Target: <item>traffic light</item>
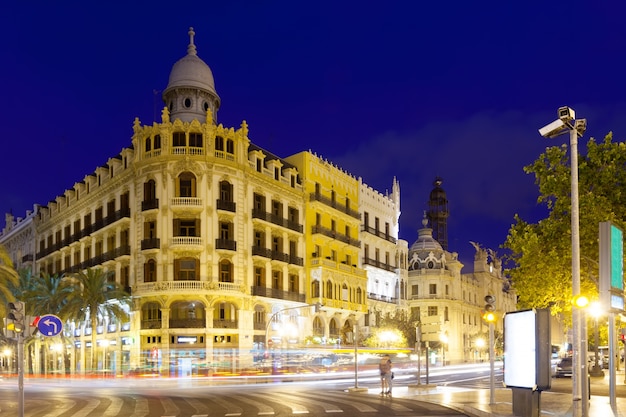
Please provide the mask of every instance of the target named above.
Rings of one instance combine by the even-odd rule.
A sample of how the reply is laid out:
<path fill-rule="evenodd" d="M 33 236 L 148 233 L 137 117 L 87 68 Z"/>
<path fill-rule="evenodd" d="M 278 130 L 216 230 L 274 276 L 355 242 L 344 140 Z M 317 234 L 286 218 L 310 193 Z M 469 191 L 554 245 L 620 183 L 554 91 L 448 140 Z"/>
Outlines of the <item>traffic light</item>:
<path fill-rule="evenodd" d="M 10 302 L 8 305 L 9 309 L 7 324 L 7 329 L 15 333 L 16 335 L 24 332 L 25 328 L 25 303 L 18 301 L 14 302 Z"/>
<path fill-rule="evenodd" d="M 484 308 L 485 312 L 483 315 L 483 320 L 490 323 L 495 321 L 496 320 L 496 316 L 494 312 L 495 310 L 495 297 L 492 295 L 486 295 L 484 298 L 485 303 L 486 303 Z"/>
<path fill-rule="evenodd" d="M 492 295 L 486 295 L 484 298 L 486 304 L 485 305 L 485 311 L 487 312 L 491 312 L 495 311 L 495 302 L 496 300 L 494 296 Z"/>

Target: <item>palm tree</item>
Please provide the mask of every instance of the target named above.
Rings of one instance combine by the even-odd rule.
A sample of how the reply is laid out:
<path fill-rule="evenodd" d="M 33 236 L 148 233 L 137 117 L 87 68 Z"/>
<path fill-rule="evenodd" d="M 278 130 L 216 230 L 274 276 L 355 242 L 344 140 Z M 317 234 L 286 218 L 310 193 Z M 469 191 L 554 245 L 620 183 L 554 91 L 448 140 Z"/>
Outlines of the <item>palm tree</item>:
<path fill-rule="evenodd" d="M 75 289 L 64 276 L 52 275 L 44 272 L 40 276 L 32 277 L 28 281 L 28 286 L 24 287 L 23 297 L 27 304 L 27 310 L 30 315 L 37 316 L 52 314 L 59 316 L 63 322 L 70 318 L 65 310 L 68 300 Z"/>
<path fill-rule="evenodd" d="M 63 311 L 69 317 L 78 321 L 89 321 L 91 326 L 91 371 L 97 369 L 96 342 L 98 320 L 102 320 L 106 317 L 115 319 L 120 324 L 128 319 L 128 311 L 130 304 L 130 295 L 124 290 L 122 286 L 113 279 L 114 271 L 106 271 L 100 268 L 91 268 L 72 275 L 67 278 L 67 282 L 72 288 L 71 292 Z"/>
<path fill-rule="evenodd" d="M 4 247 L 0 245 L 0 314 L 2 317 L 6 317 L 7 309 L 7 303 L 16 299 L 12 291 L 13 288 L 18 285 L 18 273 L 14 268 L 10 256 Z"/>

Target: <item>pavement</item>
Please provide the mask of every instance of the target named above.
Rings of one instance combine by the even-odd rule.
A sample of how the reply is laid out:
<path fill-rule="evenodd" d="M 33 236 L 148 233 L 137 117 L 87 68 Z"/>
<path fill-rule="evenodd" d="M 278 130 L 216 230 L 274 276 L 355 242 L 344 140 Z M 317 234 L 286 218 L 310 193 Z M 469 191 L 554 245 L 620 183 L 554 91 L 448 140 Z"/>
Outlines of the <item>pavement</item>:
<path fill-rule="evenodd" d="M 461 388 L 459 387 L 427 385 L 423 384 L 406 387 L 394 387 L 393 397 L 415 398 L 417 400 L 435 403 L 449 407 L 472 417 L 526 417 L 524 414 L 513 414 L 512 389 L 499 387 L 495 389 L 494 396 L 495 401 L 491 403 L 490 389 Z M 609 396 L 593 395 L 595 385 L 608 385 L 608 370 L 605 370 L 605 378 L 591 378 L 591 397 L 589 401 L 588 417 L 626 417 L 626 398 L 616 397 L 616 408 L 612 409 Z M 573 417 L 573 401 L 571 393 L 561 393 L 546 391 L 540 393 L 538 417 Z M 624 370 L 616 374 L 616 386 L 625 385 L 624 376 Z M 378 394 L 379 389 L 369 391 Z"/>

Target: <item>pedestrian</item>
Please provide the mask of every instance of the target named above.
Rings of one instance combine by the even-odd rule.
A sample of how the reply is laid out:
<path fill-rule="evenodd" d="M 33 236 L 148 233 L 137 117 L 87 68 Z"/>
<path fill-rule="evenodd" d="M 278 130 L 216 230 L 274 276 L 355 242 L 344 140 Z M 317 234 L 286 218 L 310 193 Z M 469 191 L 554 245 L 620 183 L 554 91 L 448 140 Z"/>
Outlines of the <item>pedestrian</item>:
<path fill-rule="evenodd" d="M 392 377 L 393 373 L 391 368 L 392 364 L 389 355 L 385 354 L 381 359 L 379 365 L 380 374 L 381 380 L 381 396 L 391 396 L 392 392 Z"/>

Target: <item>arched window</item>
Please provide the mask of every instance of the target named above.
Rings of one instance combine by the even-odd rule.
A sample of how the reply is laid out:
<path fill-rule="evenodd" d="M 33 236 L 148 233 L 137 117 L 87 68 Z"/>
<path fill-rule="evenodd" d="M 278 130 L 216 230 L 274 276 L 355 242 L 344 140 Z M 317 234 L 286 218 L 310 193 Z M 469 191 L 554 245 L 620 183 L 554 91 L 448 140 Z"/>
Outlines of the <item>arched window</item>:
<path fill-rule="evenodd" d="M 156 261 L 153 259 L 149 259 L 144 265 L 144 282 L 156 282 Z"/>
<path fill-rule="evenodd" d="M 335 318 L 332 318 L 329 324 L 329 336 L 332 338 L 338 338 L 340 337 L 340 333 L 338 324 Z"/>
<path fill-rule="evenodd" d="M 220 195 L 220 199 L 224 201 L 232 202 L 233 200 L 233 186 L 227 181 L 222 181 L 219 183 Z"/>
<path fill-rule="evenodd" d="M 314 321 L 313 322 L 313 335 L 316 336 L 323 337 L 324 335 L 324 326 L 321 319 L 319 317 L 315 317 Z"/>
<path fill-rule="evenodd" d="M 172 303 L 170 307 L 170 328 L 200 328 L 205 327 L 205 306 L 200 300 L 186 300 Z"/>
<path fill-rule="evenodd" d="M 222 282 L 229 283 L 233 282 L 233 269 L 232 264 L 228 259 L 224 259 L 220 261 L 219 266 L 219 282 Z"/>
<path fill-rule="evenodd" d="M 325 293 L 326 298 L 332 299 L 333 297 L 333 285 L 331 281 L 329 279 L 326 284 L 326 295 Z"/>
<path fill-rule="evenodd" d="M 148 302 L 142 306 L 141 311 L 141 329 L 157 329 L 161 328 L 161 310 L 159 304 L 155 302 Z"/>
<path fill-rule="evenodd" d="M 154 136 L 154 149 L 160 149 L 161 147 L 161 138 L 158 134 Z"/>
<path fill-rule="evenodd" d="M 149 152 L 151 149 L 151 138 L 149 137 L 147 137 L 145 141 L 145 152 Z"/>
<path fill-rule="evenodd" d="M 178 176 L 177 187 L 177 197 L 196 197 L 196 179 L 195 175 L 190 172 L 183 172 Z"/>
<path fill-rule="evenodd" d="M 363 303 L 362 292 L 361 288 L 359 286 L 356 291 L 356 303 L 361 304 Z"/>
<path fill-rule="evenodd" d="M 314 298 L 320 297 L 320 282 L 318 281 L 313 281 L 311 284 L 311 289 L 312 297 L 316 297 Z"/>

